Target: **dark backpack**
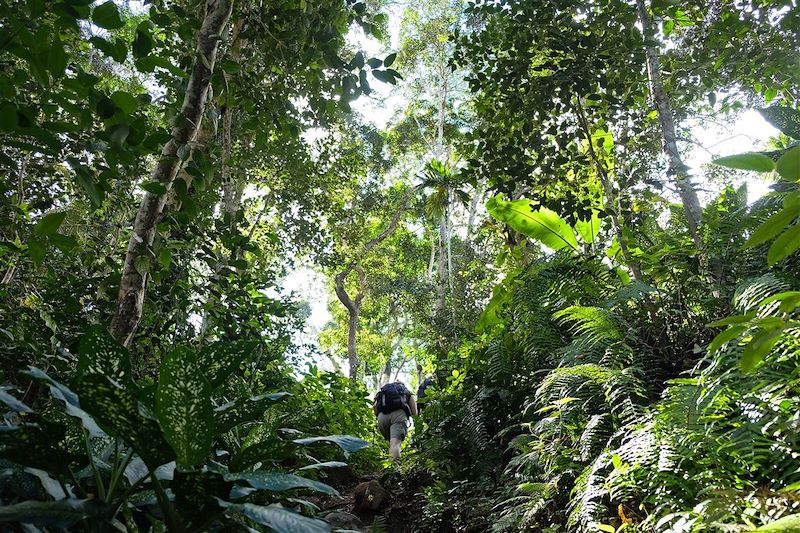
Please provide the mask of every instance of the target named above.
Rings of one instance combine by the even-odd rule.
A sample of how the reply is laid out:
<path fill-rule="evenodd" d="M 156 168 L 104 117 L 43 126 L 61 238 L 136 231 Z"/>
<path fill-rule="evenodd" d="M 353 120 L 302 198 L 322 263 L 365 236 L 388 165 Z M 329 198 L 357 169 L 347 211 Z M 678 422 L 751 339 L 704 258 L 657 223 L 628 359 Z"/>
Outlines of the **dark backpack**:
<path fill-rule="evenodd" d="M 424 379 L 420 385 L 419 385 L 417 393 L 417 397 L 420 399 L 425 397 L 427 388 L 433 384 L 433 379 L 429 377 Z"/>
<path fill-rule="evenodd" d="M 428 377 L 429 378 L 425 378 L 419 386 L 417 392 L 417 397 L 419 401 L 420 400 L 424 400 L 426 393 L 427 388 L 431 386 L 433 382 L 432 378 Z M 426 405 L 424 401 L 420 403 L 418 400 L 418 403 L 418 410 L 421 412 Z"/>
<path fill-rule="evenodd" d="M 411 414 L 407 404 L 410 393 L 404 384 L 397 382 L 384 385 L 377 394 L 376 399 L 379 412 L 386 414 L 393 412 L 399 409 L 403 409 L 407 414 Z"/>

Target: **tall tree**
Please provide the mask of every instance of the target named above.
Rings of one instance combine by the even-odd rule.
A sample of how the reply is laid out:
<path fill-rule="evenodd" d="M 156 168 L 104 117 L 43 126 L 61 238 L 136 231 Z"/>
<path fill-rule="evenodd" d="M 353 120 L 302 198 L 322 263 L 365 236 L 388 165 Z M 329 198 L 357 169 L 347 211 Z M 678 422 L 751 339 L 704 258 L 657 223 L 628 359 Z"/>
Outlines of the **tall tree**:
<path fill-rule="evenodd" d="M 182 162 L 188 155 L 201 125 L 220 41 L 233 9 L 233 0 L 206 0 L 200 29 L 197 36 L 196 57 L 188 82 L 182 105 L 172 130 L 170 139 L 163 148 L 160 158 L 151 175 L 150 181 L 163 189 L 156 192 L 145 192 L 135 219 L 123 267 L 118 300 L 118 307 L 111 324 L 111 333 L 125 345 L 129 344 L 142 315 L 150 259 L 149 254 L 155 235 L 156 227 L 167 200 L 167 191 L 172 187 Z"/>

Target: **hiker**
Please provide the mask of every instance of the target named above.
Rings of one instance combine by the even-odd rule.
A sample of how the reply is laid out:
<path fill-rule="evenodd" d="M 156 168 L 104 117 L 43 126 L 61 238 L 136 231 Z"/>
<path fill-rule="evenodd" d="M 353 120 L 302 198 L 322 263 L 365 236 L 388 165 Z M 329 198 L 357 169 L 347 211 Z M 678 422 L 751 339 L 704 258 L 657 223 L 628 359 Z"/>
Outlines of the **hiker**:
<path fill-rule="evenodd" d="M 397 381 L 384 385 L 376 395 L 373 404 L 373 411 L 376 416 L 379 429 L 381 433 L 390 443 L 389 453 L 393 460 L 399 460 L 401 444 L 405 437 L 411 416 L 418 415 L 416 400 L 404 383 Z"/>
<path fill-rule="evenodd" d="M 417 399 L 421 400 L 425 398 L 427 388 L 433 384 L 433 378 L 429 376 L 423 379 L 422 378 L 422 365 L 417 365 L 418 378 L 419 384 L 417 391 Z M 418 412 L 421 412 L 426 407 L 425 402 L 418 403 Z"/>

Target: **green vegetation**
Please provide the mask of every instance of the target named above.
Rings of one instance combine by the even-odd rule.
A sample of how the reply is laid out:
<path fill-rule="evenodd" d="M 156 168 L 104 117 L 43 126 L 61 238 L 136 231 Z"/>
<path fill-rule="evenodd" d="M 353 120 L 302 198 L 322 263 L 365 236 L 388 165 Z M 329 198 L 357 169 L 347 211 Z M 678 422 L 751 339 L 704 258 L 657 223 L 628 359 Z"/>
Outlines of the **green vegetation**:
<path fill-rule="evenodd" d="M 0 408 L 0 523 L 25 531 L 331 531 L 335 510 L 357 510 L 370 531 L 486 531 L 607 532 L 800 531 L 800 100 L 800 9 L 794 1 L 527 0 L 155 0 L 151 2 L 74 0 L 0 0 Z M 414 389 L 423 374 L 433 378 L 399 464 L 390 464 L 370 407 L 377 387 L 402 378 Z M 375 513 L 364 512 L 355 487 L 359 479 L 381 480 L 390 497 Z M 746 121 L 764 141 L 718 142 L 719 131 Z M 309 287 L 315 271 L 330 314 L 321 322 Z M 771 192 L 754 196 L 752 186 L 765 181 Z"/>

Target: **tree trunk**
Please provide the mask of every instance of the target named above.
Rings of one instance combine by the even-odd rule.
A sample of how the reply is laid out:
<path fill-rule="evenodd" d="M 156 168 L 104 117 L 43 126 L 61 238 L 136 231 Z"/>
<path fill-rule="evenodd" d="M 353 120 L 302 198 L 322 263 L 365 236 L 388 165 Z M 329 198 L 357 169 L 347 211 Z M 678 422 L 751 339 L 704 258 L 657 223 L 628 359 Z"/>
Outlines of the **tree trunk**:
<path fill-rule="evenodd" d="M 181 111 L 172 130 L 172 137 L 163 148 L 161 156 L 152 173 L 150 181 L 157 182 L 169 190 L 172 185 L 180 167 L 179 151 L 191 143 L 199 131 L 218 48 L 219 38 L 232 13 L 233 0 L 206 0 L 206 11 L 198 36 L 196 54 L 204 59 L 195 61 L 188 83 Z M 147 277 L 149 270 L 149 254 L 155 235 L 156 226 L 163 212 L 167 194 L 156 194 L 146 191 L 137 213 L 127 251 L 120 283 L 117 310 L 111 325 L 111 333 L 125 345 L 129 344 L 142 316 Z"/>
<path fill-rule="evenodd" d="M 435 310 L 437 315 L 444 312 L 446 304 L 446 295 L 447 273 L 448 269 L 447 260 L 447 206 L 445 205 L 442 215 L 439 221 L 439 243 L 438 258 L 437 301 Z"/>
<path fill-rule="evenodd" d="M 471 238 L 473 234 L 477 214 L 478 206 L 483 198 L 485 191 L 483 183 L 478 183 L 473 193 L 469 208 L 469 213 L 467 227 L 467 241 L 471 246 Z"/>
<path fill-rule="evenodd" d="M 232 151 L 232 127 L 233 111 L 230 95 L 226 93 L 226 102 L 222 109 L 223 117 L 223 150 L 222 163 L 223 203 L 224 213 L 228 216 L 231 228 L 236 228 L 236 219 L 241 203 L 244 187 L 242 180 L 233 176 L 230 162 Z M 241 57 L 241 50 L 247 41 L 240 38 L 242 25 L 241 20 L 234 25 L 231 40 L 230 59 L 237 63 Z M 228 73 L 223 73 L 227 86 L 229 78 Z"/>
<path fill-rule="evenodd" d="M 667 172 L 676 185 L 687 218 L 688 226 L 691 236 L 699 251 L 702 247 L 702 240 L 699 235 L 698 230 L 702 216 L 702 210 L 696 191 L 688 173 L 688 168 L 682 160 L 677 144 L 673 112 L 669 96 L 665 90 L 661 78 L 659 52 L 653 44 L 655 35 L 645 0 L 637 0 L 637 8 L 639 21 L 642 26 L 645 43 L 646 61 L 651 95 L 658 114 L 662 132 L 662 139 L 663 149 L 668 161 L 668 167 Z"/>
<path fill-rule="evenodd" d="M 335 279 L 335 291 L 338 298 L 348 311 L 348 352 L 349 376 L 353 381 L 357 380 L 360 363 L 357 352 L 357 340 L 358 322 L 361 306 L 364 296 L 365 274 L 363 270 L 360 266 L 356 266 L 355 269 L 359 278 L 359 291 L 355 298 L 351 298 L 345 287 L 345 280 L 350 271 L 340 272 Z"/>

